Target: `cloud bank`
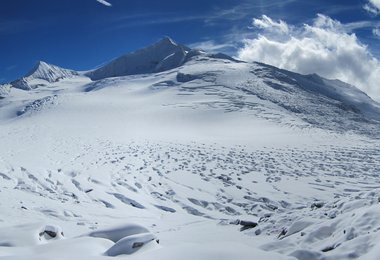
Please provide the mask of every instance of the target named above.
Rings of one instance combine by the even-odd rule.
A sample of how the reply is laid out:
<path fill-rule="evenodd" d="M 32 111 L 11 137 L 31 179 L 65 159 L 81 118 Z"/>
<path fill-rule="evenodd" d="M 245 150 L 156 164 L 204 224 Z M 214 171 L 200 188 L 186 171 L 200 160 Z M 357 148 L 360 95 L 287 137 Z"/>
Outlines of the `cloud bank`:
<path fill-rule="evenodd" d="M 111 7 L 112 5 L 112 4 L 104 0 L 95 0 L 98 2 L 106 6 Z"/>
<path fill-rule="evenodd" d="M 244 40 L 244 46 L 238 50 L 238 57 L 243 60 L 248 61 L 257 61 L 304 74 L 316 73 L 324 77 L 331 79 L 339 79 L 356 86 L 365 92 L 374 99 L 380 102 L 380 62 L 371 54 L 366 45 L 360 42 L 354 33 L 350 33 L 345 26 L 338 21 L 334 20 L 327 16 L 319 14 L 315 20 L 310 24 L 305 24 L 301 26 L 292 26 L 283 21 L 275 21 L 265 15 L 260 18 L 253 19 L 253 27 L 262 31 L 255 38 Z"/>

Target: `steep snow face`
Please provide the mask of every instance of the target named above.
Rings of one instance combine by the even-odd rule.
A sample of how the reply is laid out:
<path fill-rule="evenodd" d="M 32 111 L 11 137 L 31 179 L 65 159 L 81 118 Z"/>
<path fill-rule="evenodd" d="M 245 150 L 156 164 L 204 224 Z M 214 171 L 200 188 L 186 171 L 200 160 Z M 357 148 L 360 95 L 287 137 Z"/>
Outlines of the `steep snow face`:
<path fill-rule="evenodd" d="M 356 110 L 361 112 L 365 114 L 368 118 L 373 119 L 380 120 L 380 104 L 374 101 L 366 94 L 357 88 L 351 85 L 346 83 L 339 80 L 330 80 L 323 78 L 316 74 L 302 75 L 295 73 L 283 70 L 277 68 L 262 64 L 262 65 L 282 73 L 288 77 L 296 80 L 300 87 L 317 95 L 322 95 L 335 100 L 342 102 L 346 106 L 345 108 L 349 110 Z"/>
<path fill-rule="evenodd" d="M 75 71 L 67 69 L 61 68 L 57 66 L 46 63 L 40 60 L 31 71 L 21 79 L 11 82 L 11 85 L 16 88 L 24 90 L 30 90 L 36 88 L 40 86 L 44 86 L 48 83 L 53 83 L 67 78 L 71 78 L 79 75 L 79 73 Z"/>
<path fill-rule="evenodd" d="M 377 135 L 380 119 L 380 104 L 373 100 L 363 92 L 356 88 L 350 85 L 337 80 L 327 80 L 315 74 L 309 75 L 303 75 L 279 69 L 275 67 L 259 63 L 253 63 L 250 67 L 249 72 L 246 70 L 246 75 L 253 74 L 255 76 L 242 77 L 233 83 L 234 85 L 245 92 L 271 102 L 285 109 L 309 124 L 335 131 L 341 131 L 345 132 L 351 130 L 363 133 Z M 224 80 L 228 80 L 228 76 L 222 76 Z M 240 72 L 235 72 L 231 71 L 235 74 L 245 74 Z"/>
<path fill-rule="evenodd" d="M 127 54 L 114 60 L 102 67 L 92 71 L 87 74 L 91 79 L 96 80 L 112 77 L 158 72 L 159 72 L 175 68 L 182 65 L 190 48 L 177 44 L 169 38 L 167 37 L 152 45 L 129 54 Z"/>

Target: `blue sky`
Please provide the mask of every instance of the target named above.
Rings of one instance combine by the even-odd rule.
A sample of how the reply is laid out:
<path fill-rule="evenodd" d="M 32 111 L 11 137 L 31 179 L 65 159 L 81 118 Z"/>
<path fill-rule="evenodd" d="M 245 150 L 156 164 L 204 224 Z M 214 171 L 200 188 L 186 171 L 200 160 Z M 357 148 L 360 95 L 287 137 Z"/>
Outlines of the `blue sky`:
<path fill-rule="evenodd" d="M 25 74 L 40 59 L 64 67 L 79 70 L 89 70 L 115 57 L 152 43 L 164 36 L 169 36 L 178 42 L 197 47 L 203 47 L 215 51 L 223 51 L 236 56 L 246 39 L 255 38 L 263 29 L 252 25 L 253 19 L 265 15 L 277 22 L 281 20 L 295 28 L 300 28 L 305 24 L 311 24 L 318 14 L 323 14 L 347 26 L 350 34 L 355 33 L 361 44 L 367 45 L 370 52 L 374 57 L 380 57 L 380 35 L 376 36 L 375 30 L 378 26 L 379 18 L 375 0 L 373 5 L 365 0 L 318 0 L 240 0 L 194 0 L 190 1 L 156 0 L 107 0 L 111 5 L 110 7 L 95 0 L 3 0 L 0 4 L 0 82 L 8 82 Z"/>

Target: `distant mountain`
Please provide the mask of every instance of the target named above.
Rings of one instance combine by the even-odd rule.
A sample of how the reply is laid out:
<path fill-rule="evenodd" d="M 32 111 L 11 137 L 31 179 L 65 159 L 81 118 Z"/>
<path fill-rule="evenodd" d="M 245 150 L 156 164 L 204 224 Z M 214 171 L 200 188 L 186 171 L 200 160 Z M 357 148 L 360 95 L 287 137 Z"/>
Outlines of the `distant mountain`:
<path fill-rule="evenodd" d="M 14 81 L 10 83 L 13 87 L 24 90 L 28 90 L 36 88 L 40 86 L 43 86 L 49 83 L 53 83 L 66 78 L 70 78 L 79 75 L 79 73 L 75 71 L 67 69 L 62 68 L 42 61 L 39 61 L 33 68 L 33 69 L 22 78 Z"/>
<path fill-rule="evenodd" d="M 219 53 L 217 54 L 208 54 L 201 50 L 196 50 L 180 44 L 178 44 L 168 37 L 164 37 L 163 39 L 149 46 L 128 54 L 122 56 L 113 60 L 102 67 L 83 73 L 68 69 L 65 69 L 55 65 L 40 61 L 23 77 L 10 83 L 12 87 L 24 90 L 29 90 L 48 85 L 48 83 L 53 83 L 61 80 L 78 76 L 85 76 L 94 80 L 98 80 L 106 78 L 133 75 L 162 72 L 179 67 L 193 57 L 199 55 L 221 59 L 235 60 L 227 55 Z"/>

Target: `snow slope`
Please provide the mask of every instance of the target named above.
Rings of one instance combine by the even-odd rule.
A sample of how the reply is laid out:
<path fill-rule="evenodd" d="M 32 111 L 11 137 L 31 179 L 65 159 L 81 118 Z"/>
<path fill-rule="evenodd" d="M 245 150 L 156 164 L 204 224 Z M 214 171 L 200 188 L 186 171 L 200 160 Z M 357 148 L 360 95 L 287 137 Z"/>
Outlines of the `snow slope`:
<path fill-rule="evenodd" d="M 186 59 L 157 73 L 151 73 L 150 60 L 145 58 L 147 70 L 128 75 L 133 69 L 119 77 L 106 73 L 98 81 L 76 73 L 51 82 L 45 77 L 44 84 L 27 91 L 13 88 L 0 103 L 0 259 L 186 259 L 378 259 L 380 250 L 378 245 L 380 225 L 378 220 L 380 192 L 379 105 L 354 87 L 338 81 L 329 81 L 314 75 L 300 75 L 258 63 L 242 63 L 223 55 L 212 55 L 182 47 L 187 53 Z M 173 50 L 181 45 L 164 39 Z"/>

